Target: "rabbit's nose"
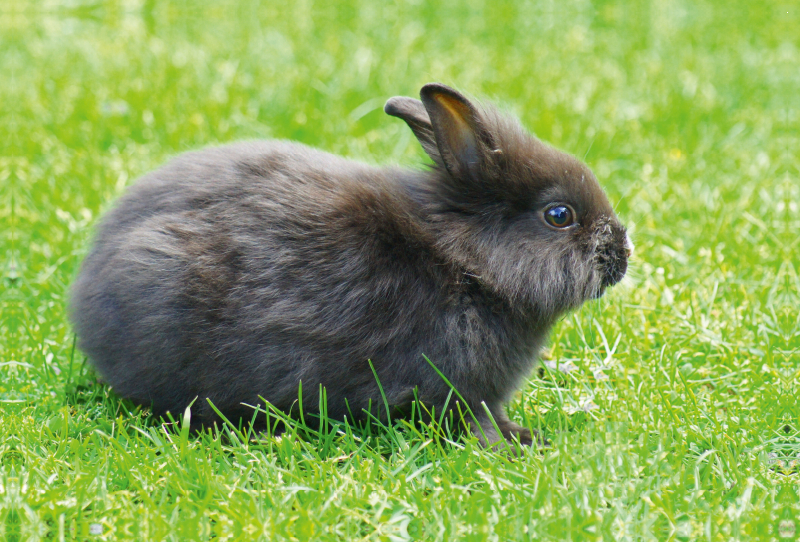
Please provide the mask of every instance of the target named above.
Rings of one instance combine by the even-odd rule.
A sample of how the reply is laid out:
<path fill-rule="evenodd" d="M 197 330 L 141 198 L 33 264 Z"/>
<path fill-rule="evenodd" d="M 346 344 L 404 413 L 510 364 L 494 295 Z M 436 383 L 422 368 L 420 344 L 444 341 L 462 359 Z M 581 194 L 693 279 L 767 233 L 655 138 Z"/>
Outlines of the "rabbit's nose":
<path fill-rule="evenodd" d="M 624 250 L 625 249 L 627 257 L 630 258 L 634 255 L 635 246 L 632 242 L 627 234 L 625 236 Z"/>

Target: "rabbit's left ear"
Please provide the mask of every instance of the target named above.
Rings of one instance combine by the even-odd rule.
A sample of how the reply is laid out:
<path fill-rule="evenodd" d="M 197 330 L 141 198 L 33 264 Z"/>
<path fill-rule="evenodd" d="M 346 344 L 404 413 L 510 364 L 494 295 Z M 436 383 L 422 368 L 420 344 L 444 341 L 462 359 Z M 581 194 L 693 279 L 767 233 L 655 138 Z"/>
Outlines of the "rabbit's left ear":
<path fill-rule="evenodd" d="M 413 132 L 427 154 L 440 166 L 444 165 L 438 149 L 430 119 L 422 103 L 418 100 L 412 98 L 397 96 L 389 99 L 386 103 L 384 109 L 385 113 L 400 118 L 406 122 Z"/>
<path fill-rule="evenodd" d="M 422 87 L 420 94 L 430 119 L 440 156 L 449 173 L 455 178 L 478 177 L 482 165 L 490 159 L 490 154 L 495 147 L 494 138 L 486 129 L 477 110 L 462 94 L 447 86 L 437 83 L 430 83 Z"/>

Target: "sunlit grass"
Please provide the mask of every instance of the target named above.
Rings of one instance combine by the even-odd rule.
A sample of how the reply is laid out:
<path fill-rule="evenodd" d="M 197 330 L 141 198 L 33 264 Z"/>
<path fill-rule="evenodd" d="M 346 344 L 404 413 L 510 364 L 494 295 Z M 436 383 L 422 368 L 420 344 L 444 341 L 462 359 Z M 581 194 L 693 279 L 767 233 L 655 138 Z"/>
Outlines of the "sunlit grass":
<path fill-rule="evenodd" d="M 188 3 L 125 2 L 13 3 L 0 8 L 0 402 L 0 539 L 94 538 L 406 540 L 733 539 L 800 537 L 798 369 L 800 338 L 798 255 L 800 43 L 797 8 L 732 2 L 548 2 L 384 3 L 352 2 Z M 382 113 L 386 97 L 415 94 L 428 81 L 440 81 L 500 102 L 541 138 L 586 160 L 608 192 L 638 247 L 627 282 L 557 325 L 547 360 L 509 407 L 512 418 L 544 432 L 552 446 L 513 461 L 436 427 L 398 422 L 355 429 L 339 423 L 292 425 L 284 436 L 253 439 L 231 426 L 197 436 L 121 401 L 97 379 L 74 344 L 65 313 L 66 296 L 97 218 L 134 179 L 184 150 L 246 138 L 289 138 L 372 163 L 419 164 L 426 160 L 405 124 Z"/>

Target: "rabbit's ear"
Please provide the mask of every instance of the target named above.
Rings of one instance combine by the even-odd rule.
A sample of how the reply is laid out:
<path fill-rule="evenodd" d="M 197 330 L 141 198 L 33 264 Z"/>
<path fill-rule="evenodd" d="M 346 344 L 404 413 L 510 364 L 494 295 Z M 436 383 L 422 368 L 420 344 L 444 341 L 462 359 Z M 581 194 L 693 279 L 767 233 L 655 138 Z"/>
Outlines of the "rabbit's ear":
<path fill-rule="evenodd" d="M 433 129 L 427 112 L 421 101 L 411 98 L 398 96 L 390 98 L 386 103 L 384 109 L 385 113 L 399 118 L 405 121 L 411 129 L 427 154 L 440 166 L 444 164 L 439 153 L 439 150 L 435 140 Z"/>
<path fill-rule="evenodd" d="M 495 146 L 491 134 L 486 130 L 476 109 L 466 98 L 454 89 L 438 83 L 430 83 L 421 88 L 421 97 L 430 119 L 440 156 L 450 174 L 454 177 L 477 176 L 483 163 L 487 160 Z"/>

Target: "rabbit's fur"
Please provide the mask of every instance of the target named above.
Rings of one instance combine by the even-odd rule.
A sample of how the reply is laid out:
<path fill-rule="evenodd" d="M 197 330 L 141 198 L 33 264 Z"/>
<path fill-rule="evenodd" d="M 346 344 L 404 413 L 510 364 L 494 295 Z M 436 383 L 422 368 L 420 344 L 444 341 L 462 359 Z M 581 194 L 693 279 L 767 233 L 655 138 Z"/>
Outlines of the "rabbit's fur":
<path fill-rule="evenodd" d="M 294 143 L 273 141 L 242 143 L 185 154 L 139 180 L 104 218 L 72 290 L 71 317 L 82 349 L 116 393 L 153 407 L 155 413 L 180 412 L 194 400 L 193 420 L 209 423 L 217 419 L 206 398 L 230 419 L 251 418 L 260 396 L 284 411 L 295 410 L 301 381 L 304 412 L 316 411 L 321 386 L 326 390 L 328 415 L 340 419 L 384 404 L 368 360 L 372 361 L 389 405 L 403 409 L 416 397 L 440 412 L 451 389 L 422 356 L 427 356 L 454 386 L 477 417 L 489 442 L 499 439 L 480 402 L 487 404 L 503 436 L 531 443 L 531 433 L 509 420 L 503 407 L 528 374 L 554 320 L 623 278 L 631 243 L 592 173 L 584 164 L 528 135 L 517 122 L 489 106 L 476 105 L 448 86 L 430 83 L 421 90 L 422 101 L 392 97 L 385 111 L 406 121 L 435 163 L 429 171 L 371 167 Z M 556 202 L 574 208 L 576 224 L 560 229 L 547 224 L 542 212 Z"/>

